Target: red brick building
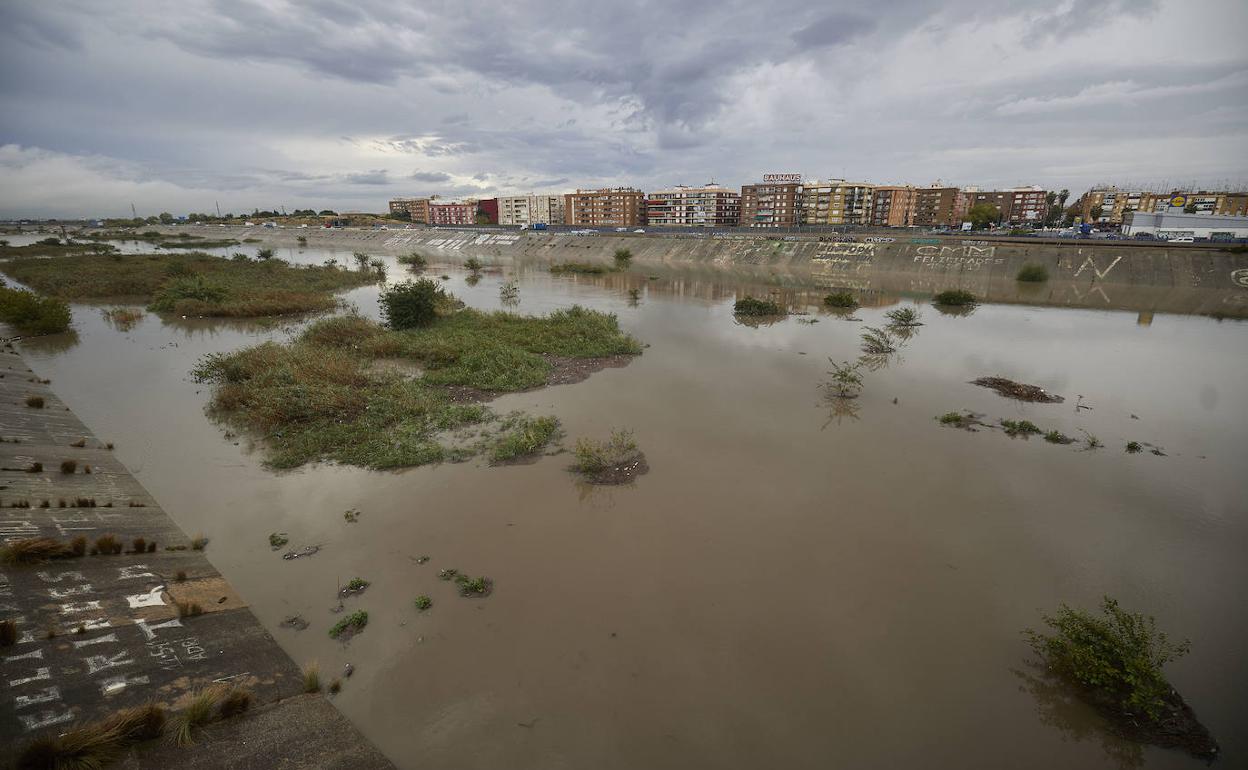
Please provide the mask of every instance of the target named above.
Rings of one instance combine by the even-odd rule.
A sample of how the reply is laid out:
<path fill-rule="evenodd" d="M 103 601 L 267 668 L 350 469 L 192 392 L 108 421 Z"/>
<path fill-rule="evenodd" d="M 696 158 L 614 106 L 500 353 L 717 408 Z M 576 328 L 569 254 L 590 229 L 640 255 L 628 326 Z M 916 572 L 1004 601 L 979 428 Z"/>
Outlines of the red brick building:
<path fill-rule="evenodd" d="M 575 194 L 565 194 L 565 224 L 574 226 L 595 227 L 618 226 L 629 227 L 645 224 L 645 196 L 643 192 L 634 188 L 620 188 L 591 190 L 577 190 Z"/>
<path fill-rule="evenodd" d="M 477 203 L 429 203 L 430 225 L 471 225 L 476 224 Z"/>

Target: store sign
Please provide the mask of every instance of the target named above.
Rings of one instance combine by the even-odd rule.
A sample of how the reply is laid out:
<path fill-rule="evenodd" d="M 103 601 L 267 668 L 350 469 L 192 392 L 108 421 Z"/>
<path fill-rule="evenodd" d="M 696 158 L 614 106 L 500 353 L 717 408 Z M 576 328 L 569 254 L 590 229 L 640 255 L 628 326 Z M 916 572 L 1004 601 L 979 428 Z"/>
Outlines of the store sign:
<path fill-rule="evenodd" d="M 1172 197 L 1169 201 L 1169 205 L 1172 207 L 1180 208 L 1185 206 L 1187 202 L 1185 196 L 1177 195 Z"/>
<path fill-rule="evenodd" d="M 800 183 L 802 179 L 801 173 L 796 174 L 790 173 L 783 173 L 779 174 L 763 174 L 763 183 Z"/>

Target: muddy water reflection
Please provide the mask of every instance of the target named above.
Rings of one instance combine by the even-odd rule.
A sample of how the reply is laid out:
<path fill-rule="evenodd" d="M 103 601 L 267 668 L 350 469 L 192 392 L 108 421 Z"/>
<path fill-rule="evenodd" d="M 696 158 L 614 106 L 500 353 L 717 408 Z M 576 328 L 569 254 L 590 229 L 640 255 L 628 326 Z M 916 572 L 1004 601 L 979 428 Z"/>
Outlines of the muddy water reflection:
<path fill-rule="evenodd" d="M 1248 380 L 1248 326 L 1159 314 L 1145 327 L 1130 313 L 988 305 L 968 317 L 951 317 L 921 305 L 925 326 L 888 365 L 866 374 L 864 394 L 839 414 L 822 396 L 828 357 L 854 359 L 862 325 L 882 326 L 885 307 L 906 299 L 884 294 L 849 320 L 819 310 L 820 291 L 675 273 L 553 278 L 535 265 L 519 265 L 466 285 L 463 270 L 434 267 L 471 306 L 496 307 L 504 280 L 518 280 L 520 312 L 544 312 L 576 302 L 618 313 L 624 326 L 652 346 L 630 366 L 598 373 L 582 384 L 502 397 L 494 406 L 558 415 L 570 438 L 633 427 L 653 470 L 632 487 L 588 489 L 566 474 L 566 455 L 501 469 L 470 463 L 384 474 L 324 466 L 275 475 L 203 415 L 206 393 L 185 375 L 199 356 L 289 334 L 286 328 L 146 317 L 124 334 L 106 326 L 97 308 L 75 307 L 79 344 L 58 350 L 28 346 L 35 367 L 127 464 L 185 530 L 210 536 L 210 557 L 298 662 L 317 660 L 325 673 L 356 666 L 336 703 L 402 767 L 1104 767 L 1195 768 L 1182 754 L 1122 745 L 1083 707 L 1019 675 L 1030 653 L 1018 633 L 1061 602 L 1093 607 L 1104 592 L 1157 616 L 1163 627 L 1193 640 L 1193 654 L 1173 666 L 1172 679 L 1222 742 L 1228 767 L 1245 763 L 1247 609 L 1237 594 L 1248 581 L 1245 384 Z M 1084 428 L 1107 444 L 1099 452 L 939 427 L 933 417 L 958 408 L 1035 423 L 1076 436 Z M 731 299 L 774 289 L 810 314 L 755 329 L 732 323 Z M 369 628 L 345 648 L 328 640 L 337 585 L 358 575 L 373 584 L 346 604 L 370 612 Z M 1011 377 L 1068 396 L 1065 405 L 1018 404 L 968 383 L 983 374 Z M 486 600 L 461 599 L 435 575 L 446 566 L 493 577 L 497 590 Z M 314 557 L 284 563 L 266 541 L 272 531 L 289 533 L 292 547 L 324 545 Z M 1168 457 L 1124 454 L 1127 439 L 1160 443 Z M 377 289 L 364 286 L 347 297 L 375 316 Z M 298 612 L 314 624 L 302 633 L 278 627 L 281 618 Z M 423 592 L 435 605 L 420 615 L 411 604 Z M 321 262 L 326 254 L 307 250 L 289 257 Z M 348 507 L 362 511 L 358 524 L 343 521 Z"/>

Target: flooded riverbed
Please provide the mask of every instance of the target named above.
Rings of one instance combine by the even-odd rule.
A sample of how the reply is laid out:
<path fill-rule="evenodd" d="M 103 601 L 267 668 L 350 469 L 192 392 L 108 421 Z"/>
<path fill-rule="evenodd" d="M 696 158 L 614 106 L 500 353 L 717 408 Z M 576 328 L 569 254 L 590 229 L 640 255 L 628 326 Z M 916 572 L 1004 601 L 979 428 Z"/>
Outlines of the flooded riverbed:
<path fill-rule="evenodd" d="M 94 306 L 75 306 L 76 344 L 50 337 L 23 345 L 31 364 L 130 468 L 184 530 L 211 538 L 207 554 L 297 662 L 318 661 L 325 679 L 354 664 L 336 704 L 401 767 L 1121 767 L 1195 768 L 1196 759 L 1114 740 L 1091 711 L 1036 681 L 1020 631 L 1063 602 L 1091 608 L 1107 593 L 1193 643 L 1191 654 L 1170 667 L 1170 677 L 1222 744 L 1227 767 L 1248 762 L 1244 655 L 1248 618 L 1238 588 L 1248 583 L 1248 478 L 1242 471 L 1247 440 L 1248 326 L 1198 317 L 989 305 L 961 317 L 919 305 L 924 324 L 886 366 L 866 373 L 864 394 L 846 406 L 823 398 L 829 359 L 855 359 L 863 326 L 879 326 L 898 298 L 880 294 L 851 321 L 815 310 L 823 290 L 786 287 L 782 299 L 814 313 L 755 328 L 733 322 L 732 299 L 768 287 L 736 285 L 724 274 L 678 274 L 552 277 L 537 264 L 506 265 L 470 286 L 459 268 L 432 268 L 471 306 L 497 308 L 503 281 L 518 281 L 521 313 L 541 313 L 576 303 L 618 314 L 623 328 L 651 346 L 627 367 L 599 372 L 583 383 L 499 398 L 492 407 L 558 416 L 569 438 L 606 436 L 613 427 L 632 428 L 652 470 L 630 486 L 603 488 L 576 483 L 566 454 L 496 469 L 477 462 L 386 473 L 322 466 L 275 474 L 202 412 L 208 392 L 186 375 L 199 356 L 287 336 L 284 326 L 146 317 L 128 332 L 112 328 Z M 934 417 L 954 409 L 1032 422 L 1082 439 L 1086 430 L 1106 445 L 1096 450 L 942 427 Z M 344 605 L 369 611 L 369 627 L 344 647 L 328 638 L 338 588 L 357 575 L 373 584 Z M 991 374 L 1036 384 L 1067 398 L 1061 404 L 1021 404 L 968 383 Z M 493 596 L 464 600 L 436 576 L 445 567 L 494 578 Z M 322 545 L 316 556 L 286 562 L 267 543 L 270 532 L 287 532 L 291 547 Z M 377 288 L 345 295 L 363 313 L 375 316 Z M 351 255 L 292 251 L 278 255 L 311 263 Z M 1165 456 L 1122 451 L 1131 439 L 1161 447 Z M 278 627 L 293 613 L 312 622 L 305 632 Z M 435 602 L 425 613 L 412 606 L 419 593 Z"/>

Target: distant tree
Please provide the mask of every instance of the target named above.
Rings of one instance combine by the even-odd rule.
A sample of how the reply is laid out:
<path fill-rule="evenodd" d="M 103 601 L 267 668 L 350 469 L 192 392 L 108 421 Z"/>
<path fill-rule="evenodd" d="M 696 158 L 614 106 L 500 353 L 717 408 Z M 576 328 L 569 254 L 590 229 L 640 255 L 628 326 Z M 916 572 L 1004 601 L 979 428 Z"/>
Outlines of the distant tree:
<path fill-rule="evenodd" d="M 1082 213 L 1079 204 L 1076 203 L 1064 209 L 1064 213 L 1063 222 L 1064 226 L 1069 227 L 1073 225 L 1076 218 L 1080 217 Z"/>
<path fill-rule="evenodd" d="M 338 214 L 335 211 L 326 209 L 327 210 L 321 210 L 319 213 L 320 216 L 335 216 Z"/>
<path fill-rule="evenodd" d="M 1069 197 L 1070 193 L 1068 189 L 1062 189 L 1058 194 L 1057 199 L 1059 208 L 1064 208 Z"/>
<path fill-rule="evenodd" d="M 158 216 L 160 222 L 167 225 L 173 222 L 174 218 L 173 215 L 168 212 L 161 212 Z"/>
<path fill-rule="evenodd" d="M 967 215 L 967 219 L 972 222 L 974 229 L 984 229 L 999 221 L 1001 217 L 1001 212 L 997 207 L 987 203 L 980 203 L 970 208 Z"/>
<path fill-rule="evenodd" d="M 1089 218 L 1093 221 L 1100 221 L 1104 212 L 1103 206 L 1099 204 L 1092 206 L 1089 212 Z"/>

